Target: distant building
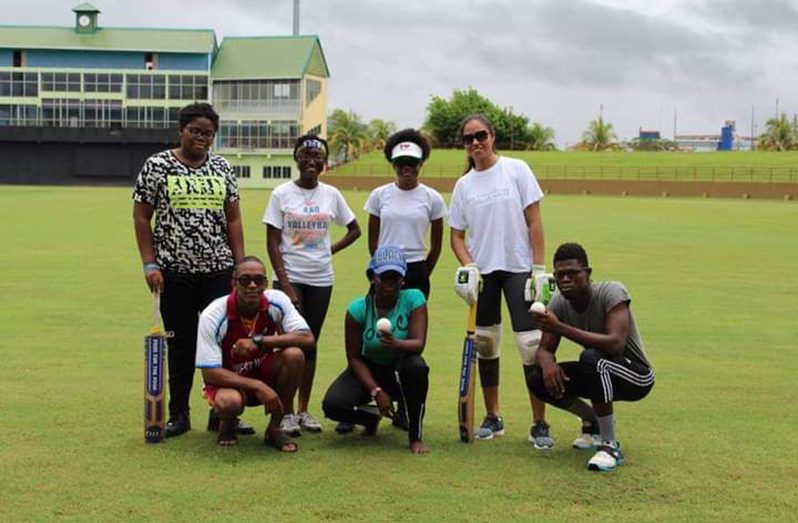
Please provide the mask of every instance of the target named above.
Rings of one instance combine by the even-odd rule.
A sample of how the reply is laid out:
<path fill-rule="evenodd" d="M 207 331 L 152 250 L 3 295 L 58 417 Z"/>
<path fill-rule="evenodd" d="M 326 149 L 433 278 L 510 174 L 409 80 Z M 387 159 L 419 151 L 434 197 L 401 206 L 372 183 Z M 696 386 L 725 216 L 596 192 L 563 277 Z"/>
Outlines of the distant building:
<path fill-rule="evenodd" d="M 181 107 L 194 101 L 211 101 L 222 116 L 214 150 L 226 155 L 242 178 L 242 185 L 271 186 L 293 176 L 291 152 L 296 136 L 307 131 L 326 132 L 327 79 L 329 74 L 319 39 L 314 36 L 240 38 L 226 38 L 219 47 L 213 29 L 104 28 L 99 25 L 99 9 L 84 3 L 74 8 L 75 20 L 73 27 L 0 26 L 0 155 L 0 182 L 115 184 L 130 183 L 148 154 L 172 146 L 176 140 L 177 113 Z"/>
<path fill-rule="evenodd" d="M 756 145 L 756 139 L 751 137 L 738 135 L 736 132 L 736 125 L 735 121 L 727 120 L 722 128 L 720 134 L 684 134 L 675 136 L 675 141 L 679 149 L 684 150 L 690 150 L 699 152 L 714 151 L 749 150 Z"/>

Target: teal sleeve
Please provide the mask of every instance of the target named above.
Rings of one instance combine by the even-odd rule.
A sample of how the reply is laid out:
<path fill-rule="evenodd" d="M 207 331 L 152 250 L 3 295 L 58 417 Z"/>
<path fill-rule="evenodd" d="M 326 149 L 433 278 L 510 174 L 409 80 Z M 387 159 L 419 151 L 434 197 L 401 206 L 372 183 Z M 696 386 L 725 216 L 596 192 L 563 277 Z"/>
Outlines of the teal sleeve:
<path fill-rule="evenodd" d="M 361 297 L 354 300 L 349 304 L 347 308 L 347 312 L 351 315 L 356 322 L 362 325 L 365 323 L 366 310 L 365 305 L 365 298 Z"/>
<path fill-rule="evenodd" d="M 412 312 L 412 311 L 426 303 L 426 298 L 420 290 L 416 289 L 408 289 L 405 291 L 406 293 L 408 307 L 408 310 Z"/>

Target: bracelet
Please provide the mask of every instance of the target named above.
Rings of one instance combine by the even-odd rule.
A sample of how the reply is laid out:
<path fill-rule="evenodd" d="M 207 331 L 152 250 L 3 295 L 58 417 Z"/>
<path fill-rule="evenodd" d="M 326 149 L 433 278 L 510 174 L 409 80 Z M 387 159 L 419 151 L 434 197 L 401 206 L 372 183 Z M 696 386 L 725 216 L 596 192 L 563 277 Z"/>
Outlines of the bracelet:
<path fill-rule="evenodd" d="M 376 399 L 377 394 L 382 391 L 382 388 L 378 386 L 376 387 L 370 391 L 370 395 L 372 399 Z"/>
<path fill-rule="evenodd" d="M 144 273 L 148 273 L 155 270 L 160 270 L 160 267 L 158 263 L 154 262 L 143 263 L 143 271 Z"/>

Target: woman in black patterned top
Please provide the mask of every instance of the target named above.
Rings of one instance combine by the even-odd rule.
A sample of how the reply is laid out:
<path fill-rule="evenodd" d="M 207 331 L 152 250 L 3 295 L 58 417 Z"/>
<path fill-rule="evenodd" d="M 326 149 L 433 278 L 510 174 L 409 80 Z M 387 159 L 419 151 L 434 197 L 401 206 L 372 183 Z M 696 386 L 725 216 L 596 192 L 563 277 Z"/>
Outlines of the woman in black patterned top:
<path fill-rule="evenodd" d="M 189 400 L 194 373 L 198 316 L 210 301 L 229 292 L 234 262 L 243 257 L 243 234 L 239 204 L 239 192 L 231 166 L 224 158 L 209 152 L 219 125 L 219 117 L 209 103 L 194 103 L 181 109 L 178 122 L 179 147 L 155 154 L 147 160 L 139 173 L 133 193 L 135 232 L 146 282 L 151 291 L 162 290 L 161 309 L 166 331 L 172 333 L 168 340 L 169 396 L 169 419 L 165 432 L 166 437 L 176 436 L 190 430 Z M 150 224 L 155 215 L 154 229 Z"/>

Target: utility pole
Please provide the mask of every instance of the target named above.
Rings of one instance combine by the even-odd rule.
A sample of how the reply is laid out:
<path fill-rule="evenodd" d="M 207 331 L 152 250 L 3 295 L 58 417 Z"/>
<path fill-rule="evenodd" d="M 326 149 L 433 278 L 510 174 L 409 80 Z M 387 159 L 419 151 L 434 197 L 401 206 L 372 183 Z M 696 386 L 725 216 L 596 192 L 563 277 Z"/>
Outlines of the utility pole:
<path fill-rule="evenodd" d="M 754 145 L 755 137 L 755 107 L 752 103 L 751 114 L 751 125 L 750 144 L 752 153 L 755 149 Z"/>
<path fill-rule="evenodd" d="M 300 5 L 300 0 L 294 0 L 293 5 L 293 36 L 298 36 L 299 34 Z"/>
<path fill-rule="evenodd" d="M 510 151 L 514 150 L 514 130 L 515 124 L 514 126 L 513 111 L 513 107 L 509 105 L 509 109 L 510 137 Z"/>

